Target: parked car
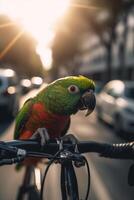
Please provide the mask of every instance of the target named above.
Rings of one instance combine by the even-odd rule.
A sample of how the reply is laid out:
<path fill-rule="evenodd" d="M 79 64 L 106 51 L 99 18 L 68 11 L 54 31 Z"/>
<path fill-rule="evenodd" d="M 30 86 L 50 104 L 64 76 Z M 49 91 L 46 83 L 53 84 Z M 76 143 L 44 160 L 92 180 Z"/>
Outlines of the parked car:
<path fill-rule="evenodd" d="M 102 90 L 97 96 L 97 105 L 96 107 L 98 119 L 101 119 L 110 124 L 114 126 L 115 132 L 123 136 L 131 135 L 133 139 L 134 133 L 134 82 L 130 81 L 126 81 L 126 82 L 119 80 L 113 80 L 106 84 Z"/>
<path fill-rule="evenodd" d="M 32 88 L 35 89 L 41 88 L 40 87 L 43 83 L 43 79 L 41 77 L 37 76 L 31 78 Z"/>
<path fill-rule="evenodd" d="M 32 86 L 31 80 L 27 79 L 23 79 L 20 81 L 21 91 L 21 92 L 23 95 L 26 94 L 31 90 Z"/>
<path fill-rule="evenodd" d="M 0 69 L 0 111 L 2 111 L 3 110 L 6 115 L 11 116 L 15 116 L 19 109 L 19 105 L 20 89 L 17 75 L 16 74 L 12 69 Z"/>
<path fill-rule="evenodd" d="M 99 81 L 95 81 L 95 92 L 97 96 L 101 91 L 104 85 L 103 83 Z"/>

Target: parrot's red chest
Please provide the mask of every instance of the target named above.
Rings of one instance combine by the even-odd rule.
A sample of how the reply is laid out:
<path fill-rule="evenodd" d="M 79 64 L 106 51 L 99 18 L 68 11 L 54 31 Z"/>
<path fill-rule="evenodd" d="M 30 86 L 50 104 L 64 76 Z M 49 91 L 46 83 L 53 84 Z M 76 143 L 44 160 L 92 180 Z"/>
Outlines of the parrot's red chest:
<path fill-rule="evenodd" d="M 60 137 L 65 128 L 68 123 L 69 119 L 69 116 L 63 116 L 50 113 L 46 111 L 44 104 L 40 103 L 35 103 L 32 108 L 32 111 L 30 116 L 26 123 L 21 135 L 21 137 L 22 139 L 31 137 L 34 132 L 39 128 L 45 127 L 47 130 L 49 134 L 50 138 Z"/>

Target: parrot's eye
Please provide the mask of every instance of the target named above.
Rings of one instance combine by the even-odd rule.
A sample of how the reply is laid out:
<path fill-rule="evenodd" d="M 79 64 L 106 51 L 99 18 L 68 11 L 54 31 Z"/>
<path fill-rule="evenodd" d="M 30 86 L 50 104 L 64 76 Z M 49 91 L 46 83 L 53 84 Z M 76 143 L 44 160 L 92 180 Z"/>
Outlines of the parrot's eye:
<path fill-rule="evenodd" d="M 79 92 L 79 88 L 75 85 L 71 85 L 68 87 L 68 91 L 71 93 L 78 93 Z"/>

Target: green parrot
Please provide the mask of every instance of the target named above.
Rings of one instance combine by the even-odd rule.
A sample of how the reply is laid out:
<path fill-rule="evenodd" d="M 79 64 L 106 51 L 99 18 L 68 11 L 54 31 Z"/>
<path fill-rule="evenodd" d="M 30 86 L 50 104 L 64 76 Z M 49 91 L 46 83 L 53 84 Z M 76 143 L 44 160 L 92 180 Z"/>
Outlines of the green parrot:
<path fill-rule="evenodd" d="M 94 110 L 96 102 L 94 93 L 95 85 L 93 81 L 83 76 L 69 76 L 67 77 L 61 78 L 49 84 L 41 91 L 34 97 L 27 100 L 19 112 L 16 118 L 16 122 L 14 134 L 14 139 L 26 139 L 31 138 L 38 133 L 43 133 L 46 137 L 53 138 L 58 138 L 65 135 L 70 125 L 70 119 L 71 115 L 76 113 L 80 110 L 87 110 L 86 116 L 90 114 Z"/>

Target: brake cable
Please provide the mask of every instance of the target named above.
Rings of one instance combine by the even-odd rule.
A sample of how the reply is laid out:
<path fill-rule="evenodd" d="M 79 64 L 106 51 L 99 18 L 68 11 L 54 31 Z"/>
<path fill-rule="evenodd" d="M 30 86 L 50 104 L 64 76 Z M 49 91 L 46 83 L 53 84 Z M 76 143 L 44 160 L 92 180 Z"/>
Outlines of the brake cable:
<path fill-rule="evenodd" d="M 87 185 L 87 190 L 85 200 L 89 200 L 88 199 L 90 188 L 90 170 L 88 162 L 86 157 L 83 156 L 84 162 L 85 160 L 87 171 L 87 176 L 88 174 L 87 178 L 88 176 Z"/>
<path fill-rule="evenodd" d="M 60 149 L 53 157 L 50 161 L 49 161 L 44 174 L 41 186 L 40 197 L 41 200 L 43 200 L 43 191 L 46 178 L 48 171 L 50 167 L 55 161 L 55 160 L 59 154 L 64 150 L 62 149 Z"/>

